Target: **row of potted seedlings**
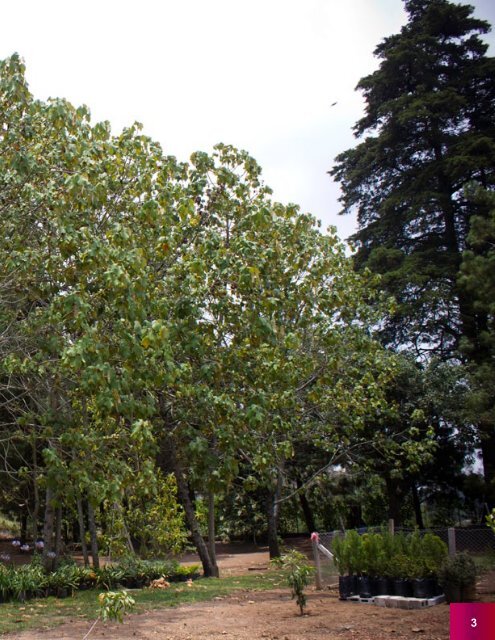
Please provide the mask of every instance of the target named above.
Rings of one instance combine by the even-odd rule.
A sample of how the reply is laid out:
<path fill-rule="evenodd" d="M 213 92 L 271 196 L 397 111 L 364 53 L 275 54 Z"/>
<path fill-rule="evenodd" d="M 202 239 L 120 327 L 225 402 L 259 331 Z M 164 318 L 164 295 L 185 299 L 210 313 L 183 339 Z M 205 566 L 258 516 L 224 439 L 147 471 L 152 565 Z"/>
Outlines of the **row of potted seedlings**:
<path fill-rule="evenodd" d="M 408 535 L 384 533 L 368 534 L 359 535 L 356 531 L 348 531 L 344 537 L 335 537 L 332 547 L 335 562 L 339 571 L 339 597 L 344 600 L 352 596 L 358 595 L 363 598 L 369 598 L 378 595 L 395 595 L 407 597 L 429 598 L 439 595 L 442 591 L 438 583 L 438 577 L 442 566 L 448 555 L 447 545 L 437 536 L 429 533 L 422 536 L 417 532 Z"/>
<path fill-rule="evenodd" d="M 24 601 L 31 598 L 53 596 L 64 598 L 71 595 L 77 590 L 90 589 L 112 589 L 117 587 L 134 588 L 146 587 L 154 580 L 164 576 L 170 582 L 185 581 L 199 577 L 198 566 L 183 566 L 175 561 L 149 561 L 132 558 L 117 564 L 108 565 L 96 570 L 89 567 L 80 566 L 71 561 L 64 562 L 54 571 L 46 574 L 37 555 L 30 564 L 17 567 L 6 564 L 0 564 L 0 602 L 15 601 Z"/>

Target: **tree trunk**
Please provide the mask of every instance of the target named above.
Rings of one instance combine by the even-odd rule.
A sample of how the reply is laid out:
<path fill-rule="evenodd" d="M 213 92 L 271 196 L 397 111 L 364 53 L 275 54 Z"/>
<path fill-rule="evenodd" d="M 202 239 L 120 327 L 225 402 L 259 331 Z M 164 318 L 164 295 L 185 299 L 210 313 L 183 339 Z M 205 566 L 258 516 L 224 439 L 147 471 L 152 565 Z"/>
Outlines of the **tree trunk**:
<path fill-rule="evenodd" d="M 307 531 L 309 533 L 316 532 L 316 526 L 312 510 L 304 492 L 300 490 L 299 495 L 299 499 L 303 513 Z M 296 479 L 296 485 L 299 490 L 302 486 L 302 480 L 298 476 Z"/>
<path fill-rule="evenodd" d="M 52 488 L 48 486 L 46 490 L 46 499 L 44 520 L 43 535 L 44 544 L 42 560 L 45 571 L 52 571 L 55 563 L 55 557 L 51 554 L 55 554 L 53 540 L 55 519 L 54 496 L 54 492 Z"/>
<path fill-rule="evenodd" d="M 40 501 L 38 483 L 38 467 L 37 458 L 36 441 L 34 441 L 32 447 L 33 466 L 32 473 L 33 497 L 32 526 L 32 536 L 34 544 L 38 538 L 38 523 L 40 508 Z"/>
<path fill-rule="evenodd" d="M 195 545 L 203 567 L 203 572 L 205 577 L 218 577 L 218 570 L 213 563 L 210 556 L 208 548 L 201 534 L 200 528 L 190 496 L 189 489 L 179 462 L 175 459 L 174 472 L 177 484 L 178 495 L 185 512 L 187 522 Z"/>
<path fill-rule="evenodd" d="M 130 534 L 125 521 L 125 512 L 123 506 L 119 501 L 115 501 L 113 505 L 114 510 L 120 520 L 122 524 L 122 534 L 128 551 L 131 555 L 135 555 L 135 551 Z"/>
<path fill-rule="evenodd" d="M 84 520 L 84 516 L 82 500 L 80 496 L 78 496 L 77 501 L 77 509 L 79 530 L 79 534 L 84 562 L 84 564 L 87 568 L 89 565 L 89 559 L 88 550 L 86 542 L 86 530 Z"/>
<path fill-rule="evenodd" d="M 277 483 L 276 488 L 268 490 L 266 501 L 266 510 L 268 529 L 268 536 L 269 556 L 271 559 L 281 556 L 278 535 L 278 527 L 279 505 L 278 500 L 280 496 L 281 484 L 281 477 L 280 474 Z"/>
<path fill-rule="evenodd" d="M 62 507 L 59 505 L 56 510 L 55 519 L 55 532 L 54 551 L 56 555 L 54 564 L 55 568 L 58 566 L 61 553 L 62 549 L 62 541 L 61 537 L 62 529 Z"/>
<path fill-rule="evenodd" d="M 21 514 L 20 521 L 20 537 L 23 542 L 27 542 L 27 526 L 28 514 L 24 512 Z"/>
<path fill-rule="evenodd" d="M 208 496 L 208 546 L 210 559 L 214 572 L 214 577 L 219 577 L 219 569 L 217 564 L 215 544 L 215 500 L 213 491 L 209 489 Z"/>
<path fill-rule="evenodd" d="M 484 428 L 481 434 L 481 448 L 483 460 L 483 468 L 486 490 L 486 500 L 489 510 L 490 511 L 495 508 L 495 432 L 494 428 L 488 429 L 483 425 Z"/>
<path fill-rule="evenodd" d="M 425 529 L 424 524 L 419 497 L 417 486 L 414 481 L 411 486 L 414 510 L 415 511 L 416 523 L 419 529 Z"/>
<path fill-rule="evenodd" d="M 388 518 L 394 520 L 396 526 L 401 524 L 400 508 L 399 491 L 399 486 L 396 480 L 393 480 L 389 475 L 385 475 L 384 478 L 386 484 L 388 501 Z"/>
<path fill-rule="evenodd" d="M 93 568 L 98 569 L 100 568 L 96 525 L 94 509 L 92 504 L 90 500 L 88 500 L 88 525 L 90 536 L 91 551 L 93 566 Z"/>
<path fill-rule="evenodd" d="M 160 414 L 164 422 L 165 430 L 160 449 L 158 460 L 161 468 L 168 474 L 171 470 L 176 478 L 178 498 L 185 512 L 186 520 L 203 567 L 203 571 L 204 577 L 216 577 L 218 574 L 218 569 L 212 561 L 206 544 L 201 534 L 200 527 L 196 517 L 194 506 L 193 502 L 194 498 L 191 494 L 180 459 L 178 455 L 176 444 L 172 431 L 175 425 L 164 397 L 159 396 Z"/>

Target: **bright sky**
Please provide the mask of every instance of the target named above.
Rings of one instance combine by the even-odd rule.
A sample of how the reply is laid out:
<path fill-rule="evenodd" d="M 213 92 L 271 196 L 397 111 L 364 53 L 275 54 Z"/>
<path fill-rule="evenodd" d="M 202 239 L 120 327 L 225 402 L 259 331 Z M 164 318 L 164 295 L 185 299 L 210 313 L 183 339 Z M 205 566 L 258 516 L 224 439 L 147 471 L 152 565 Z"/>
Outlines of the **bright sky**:
<path fill-rule="evenodd" d="M 401 0 L 177 0 L 87 0 L 78 3 L 67 0 L 18 0 L 3 3 L 0 30 L 0 59 L 18 51 L 25 60 L 31 90 L 37 98 L 64 97 L 76 105 L 84 103 L 90 107 L 94 120 L 110 120 L 115 132 L 137 120 L 144 124 L 144 132 L 162 143 L 165 152 L 184 160 L 197 149 L 208 151 L 219 141 L 247 149 L 263 167 L 265 182 L 273 188 L 276 200 L 296 203 L 322 220 L 323 226 L 336 225 L 342 239 L 353 231 L 353 219 L 338 215 L 338 188 L 327 174 L 336 155 L 354 144 L 351 128 L 362 113 L 363 102 L 354 89 L 359 79 L 378 66 L 371 52 L 384 37 L 400 30 L 406 19 Z M 476 16 L 495 24 L 495 3 L 491 0 L 471 0 Z M 486 38 L 492 45 L 492 56 L 495 39 L 492 33 Z"/>

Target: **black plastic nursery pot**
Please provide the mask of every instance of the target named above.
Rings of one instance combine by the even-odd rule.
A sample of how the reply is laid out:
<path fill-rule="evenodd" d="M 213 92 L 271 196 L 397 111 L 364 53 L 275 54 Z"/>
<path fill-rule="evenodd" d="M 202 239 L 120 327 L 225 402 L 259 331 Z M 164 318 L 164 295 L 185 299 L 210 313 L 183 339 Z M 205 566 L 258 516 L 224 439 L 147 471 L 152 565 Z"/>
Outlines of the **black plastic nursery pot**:
<path fill-rule="evenodd" d="M 346 576 L 339 576 L 339 597 L 341 600 L 345 600 L 350 597 L 357 593 L 356 583 L 357 579 L 355 575 L 350 575 Z"/>
<path fill-rule="evenodd" d="M 476 587 L 475 582 L 465 585 L 461 585 L 450 583 L 445 584 L 443 590 L 444 591 L 447 603 L 468 602 L 475 600 L 476 596 Z"/>
<path fill-rule="evenodd" d="M 372 595 L 389 595 L 393 594 L 393 586 L 392 582 L 390 578 L 384 577 L 376 577 L 371 580 Z"/>
<path fill-rule="evenodd" d="M 167 578 L 168 581 L 172 583 L 175 582 L 175 583 L 180 582 L 186 582 L 189 580 L 195 580 L 199 578 L 201 574 L 197 573 L 191 573 L 193 574 L 181 575 L 173 575 Z"/>
<path fill-rule="evenodd" d="M 358 595 L 362 598 L 368 598 L 372 597 L 371 578 L 367 576 L 359 576 L 357 579 L 357 587 Z"/>
<path fill-rule="evenodd" d="M 438 593 L 438 585 L 436 579 L 432 578 L 424 578 L 420 579 L 415 579 L 412 581 L 413 591 L 413 596 L 417 598 L 427 599 L 435 597 Z"/>
<path fill-rule="evenodd" d="M 399 579 L 394 579 L 393 583 L 394 589 L 394 594 L 398 596 L 406 597 L 410 597 L 413 595 L 413 591 L 411 582 L 409 579 L 397 578 Z"/>

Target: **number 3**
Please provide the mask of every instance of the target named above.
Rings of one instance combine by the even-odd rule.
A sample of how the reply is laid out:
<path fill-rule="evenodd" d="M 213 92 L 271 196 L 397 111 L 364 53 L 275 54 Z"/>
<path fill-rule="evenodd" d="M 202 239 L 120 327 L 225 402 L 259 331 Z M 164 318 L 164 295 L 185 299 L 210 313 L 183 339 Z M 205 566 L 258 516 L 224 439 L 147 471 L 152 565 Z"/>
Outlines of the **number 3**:
<path fill-rule="evenodd" d="M 471 621 L 471 626 L 472 628 L 476 628 L 477 626 L 477 620 L 476 618 L 472 618 Z"/>

